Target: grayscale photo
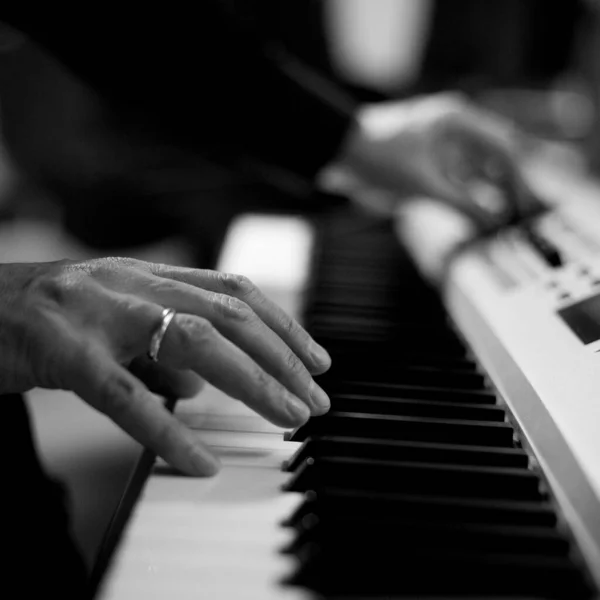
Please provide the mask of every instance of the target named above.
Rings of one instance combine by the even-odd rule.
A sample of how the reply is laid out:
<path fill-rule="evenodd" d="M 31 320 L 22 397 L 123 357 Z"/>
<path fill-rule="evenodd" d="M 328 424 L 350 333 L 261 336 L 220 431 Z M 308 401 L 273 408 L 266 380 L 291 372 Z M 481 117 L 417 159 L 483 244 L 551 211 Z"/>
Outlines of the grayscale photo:
<path fill-rule="evenodd" d="M 2 494 L 5 595 L 6 599 L 130 600 L 600 600 L 600 0 L 204 0 L 162 5 L 5 2 L 0 8 L 0 408 L 5 428 L 0 443 L 5 461 Z"/>

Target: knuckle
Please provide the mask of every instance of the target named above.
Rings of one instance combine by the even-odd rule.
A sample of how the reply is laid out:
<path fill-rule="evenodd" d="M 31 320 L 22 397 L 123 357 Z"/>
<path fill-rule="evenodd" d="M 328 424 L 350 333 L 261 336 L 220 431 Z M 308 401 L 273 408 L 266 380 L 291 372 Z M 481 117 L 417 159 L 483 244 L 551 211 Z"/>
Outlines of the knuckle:
<path fill-rule="evenodd" d="M 160 263 L 147 262 L 138 260 L 137 263 L 137 268 L 147 273 L 150 273 L 156 276 L 161 277 L 169 278 L 178 272 L 184 271 L 187 272 L 187 270 L 174 267 L 171 265 Z"/>
<path fill-rule="evenodd" d="M 253 379 L 256 386 L 256 390 L 258 395 L 262 397 L 266 394 L 273 391 L 276 386 L 275 379 L 259 366 L 257 364 L 254 370 L 253 375 Z"/>
<path fill-rule="evenodd" d="M 257 287 L 252 283 L 250 279 L 243 275 L 227 273 L 221 273 L 219 276 L 220 282 L 226 293 L 230 294 L 237 297 L 245 297 L 254 293 Z"/>
<path fill-rule="evenodd" d="M 229 319 L 234 319 L 240 321 L 251 321 L 254 317 L 254 312 L 247 303 L 237 298 L 223 294 L 215 294 L 213 300 L 217 309 L 222 316 Z"/>
<path fill-rule="evenodd" d="M 147 264 L 139 260 L 127 257 L 106 257 L 80 263 L 78 267 L 97 279 L 110 281 L 116 277 L 122 275 L 124 271 L 141 270 L 148 271 Z"/>
<path fill-rule="evenodd" d="M 131 407 L 130 398 L 136 394 L 136 387 L 134 381 L 127 378 L 111 375 L 105 379 L 101 386 L 98 399 L 100 410 L 109 413 L 113 418 L 118 419 L 125 417 L 130 413 Z"/>
<path fill-rule="evenodd" d="M 299 325 L 293 318 L 287 316 L 281 319 L 280 325 L 285 333 L 289 336 L 292 337 L 296 336 L 300 333 L 301 329 Z"/>
<path fill-rule="evenodd" d="M 304 374 L 306 370 L 303 364 L 297 356 L 292 350 L 288 350 L 283 353 L 283 359 L 286 366 L 288 370 L 295 374 Z"/>
<path fill-rule="evenodd" d="M 56 305 L 64 305 L 69 303 L 73 297 L 77 295 L 82 285 L 81 279 L 76 273 L 70 272 L 52 272 L 41 275 L 37 278 L 30 287 L 29 292 L 35 299 L 43 304 L 49 303 Z"/>
<path fill-rule="evenodd" d="M 211 322 L 205 319 L 198 317 L 194 317 L 190 315 L 179 315 L 176 317 L 177 327 L 173 328 L 176 336 L 175 343 L 179 345 L 184 351 L 189 352 L 193 351 L 199 345 L 203 345 L 209 342 L 214 337 L 215 329 Z"/>
<path fill-rule="evenodd" d="M 107 258 L 96 259 L 95 263 L 100 267 L 104 267 L 109 268 L 116 269 L 124 267 L 125 268 L 138 268 L 143 267 L 147 264 L 145 262 L 134 258 L 128 257 L 105 257 Z"/>
<path fill-rule="evenodd" d="M 200 341 L 210 340 L 215 334 L 215 329 L 213 325 L 209 320 L 197 317 L 195 318 L 191 317 L 188 321 L 188 328 L 194 339 Z"/>

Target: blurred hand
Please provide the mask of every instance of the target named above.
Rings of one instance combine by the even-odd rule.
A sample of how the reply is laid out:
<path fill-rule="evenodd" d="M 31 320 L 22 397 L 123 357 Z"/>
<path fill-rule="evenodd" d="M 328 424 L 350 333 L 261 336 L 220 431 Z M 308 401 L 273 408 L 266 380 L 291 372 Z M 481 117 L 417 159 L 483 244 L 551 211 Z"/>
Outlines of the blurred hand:
<path fill-rule="evenodd" d="M 518 166 L 519 145 L 516 133 L 509 123 L 476 107 L 457 94 L 440 94 L 402 101 L 368 105 L 361 109 L 356 118 L 356 124 L 346 140 L 338 161 L 334 162 L 334 178 L 338 188 L 346 186 L 348 191 L 361 189 L 381 205 L 389 204 L 392 210 L 399 199 L 414 196 L 425 196 L 444 201 L 469 216 L 482 226 L 500 220 L 517 207 L 506 205 L 520 197 L 524 185 Z"/>
<path fill-rule="evenodd" d="M 1 264 L 0 274 L 0 393 L 22 392 L 37 386 L 70 390 L 108 416 L 133 437 L 185 473 L 207 475 L 218 471 L 218 461 L 195 435 L 166 410 L 154 392 L 190 396 L 198 392 L 202 378 L 241 401 L 278 426 L 294 427 L 329 409 L 329 399 L 310 375 L 326 372 L 331 362 L 327 353 L 311 339 L 307 332 L 244 277 L 205 270 L 186 269 L 121 258 L 107 258 L 81 262 L 63 261 L 51 263 Z M 167 330 L 155 363 L 146 357 L 152 335 L 160 324 L 163 306 L 178 311 Z"/>

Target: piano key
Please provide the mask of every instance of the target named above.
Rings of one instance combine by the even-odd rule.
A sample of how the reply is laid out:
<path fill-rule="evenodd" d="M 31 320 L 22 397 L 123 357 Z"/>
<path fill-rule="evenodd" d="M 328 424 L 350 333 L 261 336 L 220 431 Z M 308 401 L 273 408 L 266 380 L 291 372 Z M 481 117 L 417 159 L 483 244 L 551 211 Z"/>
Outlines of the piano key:
<path fill-rule="evenodd" d="M 461 389 L 431 386 L 384 383 L 373 381 L 367 382 L 356 380 L 327 382 L 327 391 L 331 394 L 358 394 L 376 397 L 404 399 L 421 399 L 442 402 L 451 402 L 493 405 L 497 403 L 497 396 L 490 391 Z"/>
<path fill-rule="evenodd" d="M 314 317 L 305 324 L 315 339 L 323 340 L 367 342 L 394 344 L 399 347 L 403 347 L 423 351 L 434 347 L 436 351 L 442 351 L 447 353 L 464 354 L 465 349 L 462 343 L 451 334 L 439 335 L 439 328 L 433 328 L 415 325 L 409 326 L 393 326 L 386 320 L 362 319 L 358 317 L 351 319 L 347 318 L 343 315 L 338 315 L 334 319 Z"/>
<path fill-rule="evenodd" d="M 441 495 L 431 496 L 377 492 L 363 492 L 327 486 L 319 489 L 318 493 L 313 491 L 306 492 L 304 500 L 284 522 L 284 526 L 295 527 L 306 515 L 313 514 L 325 519 L 330 515 L 335 518 L 341 515 L 355 516 L 375 514 L 381 517 L 396 518 L 400 516 L 419 519 L 427 518 L 429 522 L 476 523 L 519 525 L 554 528 L 558 522 L 553 504 L 546 501 L 522 501 L 491 499 L 453 497 Z"/>
<path fill-rule="evenodd" d="M 307 547 L 303 553 L 301 569 L 286 583 L 310 588 L 331 598 L 353 598 L 366 595 L 370 598 L 385 597 L 428 597 L 451 598 L 472 595 L 496 598 L 506 596 L 524 598 L 552 598 L 570 600 L 591 599 L 592 589 L 586 579 L 582 577 L 578 566 L 567 559 L 550 557 L 535 557 L 531 558 L 469 554 L 462 556 L 457 554 L 425 555 L 418 553 L 398 559 L 395 553 L 383 552 L 361 553 L 353 546 L 346 547 L 334 560 L 327 560 L 316 543 Z"/>
<path fill-rule="evenodd" d="M 436 554 L 479 554 L 566 557 L 570 551 L 569 540 L 552 528 L 464 523 L 430 522 L 425 518 L 408 520 L 399 515 L 382 519 L 376 515 L 328 516 L 324 519 L 314 515 L 303 518 L 296 530 L 296 537 L 282 549 L 286 553 L 301 552 L 301 547 L 308 543 L 315 543 L 332 557 L 338 555 L 346 545 L 371 548 L 381 544 L 382 540 L 402 540 L 402 546 L 395 545 L 394 552 L 399 559 L 420 550 L 424 554 L 433 549 Z"/>
<path fill-rule="evenodd" d="M 447 315 L 438 300 L 411 294 L 409 299 L 404 299 L 405 293 L 400 289 L 383 289 L 375 291 L 371 289 L 361 292 L 349 291 L 347 287 L 323 285 L 312 290 L 315 297 L 305 315 L 330 314 L 341 310 L 347 312 L 352 311 L 373 310 L 379 312 L 386 312 L 400 320 L 418 315 L 426 316 L 427 321 L 443 324 L 447 322 Z"/>
<path fill-rule="evenodd" d="M 287 471 L 294 471 L 308 458 L 333 457 L 344 457 L 367 458 L 381 460 L 419 462 L 430 462 L 460 465 L 476 465 L 519 468 L 528 468 L 529 458 L 524 450 L 516 448 L 494 448 L 453 444 L 439 444 L 419 442 L 394 441 L 326 435 L 310 437 L 304 441 L 284 466 Z"/>
<path fill-rule="evenodd" d="M 429 495 L 438 494 L 474 498 L 493 498 L 523 500 L 542 500 L 544 496 L 541 491 L 538 477 L 533 471 L 500 467 L 462 466 L 428 463 L 386 461 L 340 457 L 307 458 L 284 485 L 285 490 L 299 492 L 311 490 L 318 491 L 320 487 L 329 486 L 352 490 L 403 493 L 419 493 Z"/>
<path fill-rule="evenodd" d="M 433 341 L 436 349 L 440 347 L 464 352 L 464 345 L 450 330 L 433 325 L 428 320 L 426 324 L 420 324 L 413 318 L 405 322 L 394 319 L 374 319 L 357 315 L 338 314 L 326 315 L 328 316 L 314 315 L 306 325 L 316 332 L 323 331 L 332 332 L 336 335 L 345 334 L 349 336 L 373 329 L 381 335 L 386 334 L 386 339 L 392 339 L 402 341 L 420 342 L 431 346 Z"/>
<path fill-rule="evenodd" d="M 411 399 L 379 398 L 366 395 L 330 394 L 332 409 L 337 412 L 346 412 L 369 413 L 387 415 L 414 416 L 449 419 L 501 422 L 505 421 L 505 411 L 502 407 L 495 405 L 477 405 L 469 403 L 445 402 L 439 402 L 427 400 Z"/>
<path fill-rule="evenodd" d="M 435 368 L 446 368 L 467 373 L 479 372 L 476 364 L 471 360 L 460 354 L 444 354 L 428 350 L 420 352 L 412 348 L 406 348 L 398 345 L 366 344 L 354 345 L 350 342 L 339 345 L 332 342 L 326 347 L 334 362 L 339 361 L 343 363 L 350 361 L 355 363 L 366 356 L 372 357 L 372 361 L 379 360 L 390 362 L 393 356 L 393 361 L 410 366 L 425 366 Z"/>
<path fill-rule="evenodd" d="M 290 441 L 304 441 L 308 436 L 329 434 L 398 440 L 403 440 L 488 446 L 513 447 L 513 428 L 507 423 L 480 421 L 465 421 L 457 420 L 347 412 L 339 412 L 332 410 L 324 416 L 311 418 L 308 422 L 287 435 Z"/>
<path fill-rule="evenodd" d="M 333 279 L 318 284 L 307 290 L 308 297 L 317 300 L 321 299 L 340 303 L 376 305 L 380 301 L 384 303 L 391 299 L 397 299 L 396 307 L 401 307 L 403 298 L 406 294 L 405 290 L 395 282 L 387 281 L 380 279 L 361 286 L 354 285 L 331 278 Z M 430 307 L 434 315 L 441 315 L 440 300 L 428 297 L 421 305 Z M 314 310 L 312 301 L 307 307 L 307 314 Z M 408 300 L 409 306 L 411 301 L 409 296 Z M 418 305 L 413 301 L 413 307 Z"/>
<path fill-rule="evenodd" d="M 366 361 L 362 358 L 355 361 L 348 361 L 333 363 L 332 369 L 321 377 L 321 381 L 326 382 L 332 380 L 353 380 L 359 372 L 362 381 L 375 381 L 382 384 L 391 383 L 422 385 L 480 390 L 484 388 L 485 380 L 482 374 L 471 372 L 466 372 L 449 368 L 441 368 L 417 365 L 405 365 L 401 359 L 394 361 Z"/>
<path fill-rule="evenodd" d="M 473 371 L 477 369 L 475 363 L 466 357 L 464 349 L 458 351 L 444 352 L 443 349 L 417 348 L 394 343 L 380 343 L 366 342 L 356 343 L 350 340 L 340 343 L 339 340 L 330 339 L 325 341 L 328 350 L 334 360 L 342 361 L 351 360 L 361 357 L 369 356 L 376 360 L 381 358 L 387 360 L 391 357 L 406 364 L 420 364 L 435 367 L 446 367 L 454 369 Z"/>

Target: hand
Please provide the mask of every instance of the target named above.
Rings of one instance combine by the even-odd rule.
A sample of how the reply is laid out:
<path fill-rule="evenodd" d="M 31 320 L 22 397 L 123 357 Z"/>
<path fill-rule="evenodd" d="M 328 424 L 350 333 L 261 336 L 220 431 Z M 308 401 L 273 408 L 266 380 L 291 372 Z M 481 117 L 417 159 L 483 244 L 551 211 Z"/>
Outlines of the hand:
<path fill-rule="evenodd" d="M 190 396 L 199 390 L 200 377 L 241 401 L 277 425 L 292 428 L 329 409 L 329 399 L 310 375 L 326 372 L 331 362 L 327 352 L 315 343 L 305 330 L 243 277 L 206 270 L 187 269 L 149 263 L 131 259 L 109 258 L 88 261 L 0 265 L 0 393 L 21 392 L 36 386 L 70 390 L 108 416 L 133 437 L 185 473 L 207 475 L 218 471 L 218 461 L 202 443 L 167 411 L 152 391 Z M 145 358 L 152 335 L 160 323 L 163 306 L 178 311 L 164 337 L 156 363 Z"/>
<path fill-rule="evenodd" d="M 517 207 L 507 205 L 525 193 L 525 186 L 517 164 L 520 147 L 516 133 L 508 123 L 476 107 L 457 95 L 442 94 L 405 101 L 368 105 L 361 109 L 356 118 L 356 125 L 347 138 L 340 157 L 334 164 L 338 169 L 336 176 L 338 182 L 345 181 L 348 187 L 358 189 L 380 202 L 384 198 L 392 211 L 400 197 L 425 196 L 444 201 L 469 216 L 482 226 L 503 218 Z"/>

